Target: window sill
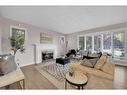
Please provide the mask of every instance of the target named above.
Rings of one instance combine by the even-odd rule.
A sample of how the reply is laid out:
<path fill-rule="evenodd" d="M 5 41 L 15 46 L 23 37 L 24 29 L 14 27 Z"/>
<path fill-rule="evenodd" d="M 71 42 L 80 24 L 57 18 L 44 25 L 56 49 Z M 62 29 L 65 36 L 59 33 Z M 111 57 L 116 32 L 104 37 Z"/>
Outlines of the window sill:
<path fill-rule="evenodd" d="M 127 66 L 127 61 L 125 60 L 114 59 L 114 64 L 123 66 Z"/>

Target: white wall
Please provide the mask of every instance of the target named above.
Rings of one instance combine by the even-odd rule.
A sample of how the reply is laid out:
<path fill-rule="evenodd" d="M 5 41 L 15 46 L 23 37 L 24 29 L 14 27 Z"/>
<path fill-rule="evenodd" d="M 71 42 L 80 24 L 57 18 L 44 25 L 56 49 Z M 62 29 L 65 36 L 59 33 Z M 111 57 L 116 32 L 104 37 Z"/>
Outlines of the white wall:
<path fill-rule="evenodd" d="M 34 60 L 35 62 L 34 53 L 34 48 L 33 44 L 40 44 L 40 34 L 41 32 L 46 33 L 52 36 L 54 40 L 53 41 L 53 45 L 55 45 L 56 46 L 58 51 L 57 54 L 58 56 L 63 55 L 66 51 L 65 45 L 63 44 L 62 46 L 59 42 L 59 40 L 60 36 L 64 36 L 63 34 L 52 31 L 39 27 L 31 25 L 24 23 L 23 23 L 16 21 L 4 18 L 2 18 L 2 23 L 1 21 L 2 29 L 2 49 L 3 53 L 9 53 L 11 52 L 10 47 L 11 49 L 10 43 L 8 38 L 10 35 L 10 26 L 18 26 L 19 23 L 21 28 L 26 28 L 27 30 L 27 35 L 26 39 L 27 37 L 25 44 L 25 53 L 21 54 L 19 51 L 16 55 L 16 62 L 20 64 L 20 66 L 24 66 L 26 65 L 35 63 Z"/>

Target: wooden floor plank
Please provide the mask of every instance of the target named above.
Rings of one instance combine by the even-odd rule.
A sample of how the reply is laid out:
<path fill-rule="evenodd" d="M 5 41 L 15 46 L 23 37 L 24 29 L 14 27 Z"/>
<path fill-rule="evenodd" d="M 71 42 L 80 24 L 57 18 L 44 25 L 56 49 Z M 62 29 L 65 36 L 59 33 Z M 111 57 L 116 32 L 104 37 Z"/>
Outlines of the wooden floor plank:
<path fill-rule="evenodd" d="M 30 65 L 28 66 L 22 67 L 21 69 L 23 72 L 26 78 L 26 89 L 58 89 L 49 81 L 43 76 L 35 69 L 35 65 Z M 127 89 L 127 67 L 119 66 L 115 66 L 115 77 L 114 82 L 113 86 L 114 84 L 114 89 Z M 16 84 L 18 83 L 12 85 L 11 84 L 10 89 L 19 89 L 18 85 Z"/>

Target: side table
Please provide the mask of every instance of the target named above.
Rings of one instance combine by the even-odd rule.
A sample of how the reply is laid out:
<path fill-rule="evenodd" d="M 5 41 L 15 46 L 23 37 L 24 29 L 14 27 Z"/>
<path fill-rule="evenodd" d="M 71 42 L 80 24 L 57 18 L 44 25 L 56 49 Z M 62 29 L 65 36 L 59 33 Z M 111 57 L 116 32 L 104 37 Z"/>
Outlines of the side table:
<path fill-rule="evenodd" d="M 81 87 L 83 91 L 83 87 L 87 84 L 88 80 L 87 76 L 81 72 L 79 71 L 75 71 L 73 75 L 71 76 L 69 73 L 69 71 L 65 76 L 65 89 L 67 89 L 67 83 L 69 83 L 70 84 L 78 87 L 79 90 Z"/>

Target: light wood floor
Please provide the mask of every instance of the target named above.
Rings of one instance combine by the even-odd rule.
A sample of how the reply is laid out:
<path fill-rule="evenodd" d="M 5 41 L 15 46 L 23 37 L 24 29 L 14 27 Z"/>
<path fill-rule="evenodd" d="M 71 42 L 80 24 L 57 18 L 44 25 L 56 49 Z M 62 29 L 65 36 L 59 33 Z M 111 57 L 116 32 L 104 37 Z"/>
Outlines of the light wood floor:
<path fill-rule="evenodd" d="M 22 67 L 21 69 L 23 72 L 26 78 L 26 89 L 58 89 L 43 76 L 35 69 L 35 65 L 30 65 L 28 66 Z M 119 66 L 115 66 L 115 74 L 114 85 L 114 89 L 127 89 L 127 67 Z M 11 88 L 12 89 L 17 89 L 19 88 L 17 84 L 16 83 L 12 85 Z M 17 86 L 14 86 L 15 85 Z"/>
<path fill-rule="evenodd" d="M 124 66 L 120 66 L 116 65 L 115 68 L 115 74 L 114 85 L 114 89 L 127 89 L 127 65 L 126 67 Z"/>

